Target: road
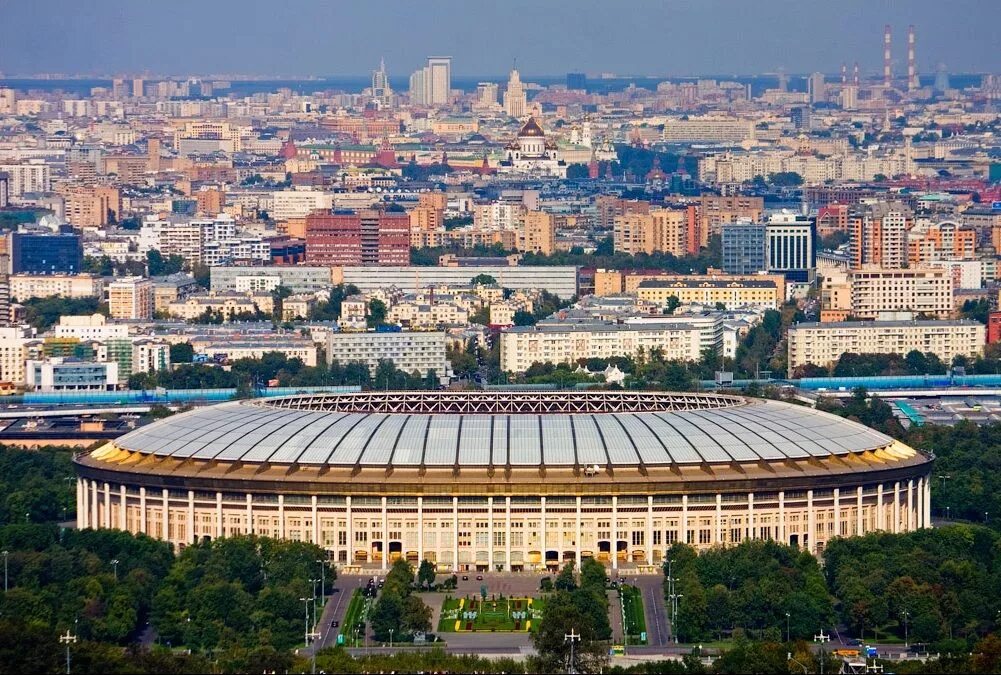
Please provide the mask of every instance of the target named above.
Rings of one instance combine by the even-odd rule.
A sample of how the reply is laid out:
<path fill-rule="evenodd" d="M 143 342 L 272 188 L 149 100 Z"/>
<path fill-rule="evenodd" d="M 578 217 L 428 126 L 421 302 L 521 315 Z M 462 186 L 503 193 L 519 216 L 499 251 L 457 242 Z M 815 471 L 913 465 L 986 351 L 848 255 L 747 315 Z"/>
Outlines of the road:
<path fill-rule="evenodd" d="M 308 648 L 302 649 L 300 653 L 310 655 L 316 649 L 320 650 L 335 646 L 340 629 L 331 627 L 332 621 L 337 621 L 339 626 L 343 624 L 343 620 L 355 588 L 363 587 L 371 576 L 365 575 L 346 575 L 338 578 L 334 587 L 340 590 L 330 594 L 322 612 L 318 624 L 314 628 L 314 632 L 320 633 L 320 638 L 312 643 Z"/>
<path fill-rule="evenodd" d="M 641 590 L 644 606 L 647 634 L 647 644 L 656 647 L 670 645 L 671 637 L 670 626 L 668 620 L 663 592 L 663 575 L 642 575 L 630 578 L 629 582 Z"/>

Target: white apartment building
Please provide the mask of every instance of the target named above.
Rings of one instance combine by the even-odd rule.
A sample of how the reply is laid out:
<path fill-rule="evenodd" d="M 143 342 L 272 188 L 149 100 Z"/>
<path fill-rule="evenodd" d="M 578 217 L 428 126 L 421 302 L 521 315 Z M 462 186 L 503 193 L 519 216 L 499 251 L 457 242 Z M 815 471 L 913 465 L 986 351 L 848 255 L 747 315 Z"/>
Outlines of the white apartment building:
<path fill-rule="evenodd" d="M 234 260 L 264 262 L 270 261 L 270 246 L 259 236 L 237 236 L 235 220 L 227 214 L 219 214 L 211 218 L 198 219 L 170 217 L 166 218 L 148 217 L 143 222 L 139 237 L 139 253 L 145 255 L 150 249 L 157 249 L 163 256 L 178 255 L 191 264 L 218 265 Z"/>
<path fill-rule="evenodd" d="M 128 325 L 124 324 L 108 324 L 105 316 L 101 314 L 79 315 L 61 316 L 59 322 L 53 329 L 56 338 L 74 338 L 84 341 L 97 341 L 101 342 L 111 339 L 125 339 L 129 338 Z"/>
<path fill-rule="evenodd" d="M 21 301 L 35 297 L 42 297 L 59 296 L 71 298 L 103 297 L 104 291 L 104 283 L 102 278 L 91 274 L 79 274 L 75 275 L 63 274 L 44 275 L 26 274 L 16 274 L 9 277 L 11 298 Z"/>
<path fill-rule="evenodd" d="M 663 140 L 667 142 L 695 142 L 738 143 L 754 138 L 754 122 L 751 120 L 720 116 L 694 116 L 687 119 L 675 118 L 669 118 L 664 122 Z"/>
<path fill-rule="evenodd" d="M 310 340 L 281 335 L 278 339 L 256 338 L 252 336 L 238 336 L 234 338 L 222 340 L 193 338 L 191 342 L 195 353 L 205 355 L 211 358 L 226 358 L 232 361 L 243 358 L 260 359 L 266 354 L 274 352 L 283 353 L 289 359 L 298 358 L 307 366 L 313 367 L 317 366 L 317 346 Z"/>
<path fill-rule="evenodd" d="M 664 360 L 694 361 L 700 359 L 702 329 L 684 324 L 660 324 L 626 325 L 596 322 L 580 324 L 542 324 L 504 329 L 500 334 L 501 369 L 507 372 L 522 373 L 534 363 L 572 363 L 580 359 L 636 356 L 641 350 L 647 354 L 656 349 L 662 350 Z"/>
<path fill-rule="evenodd" d="M 30 329 L 25 326 L 5 327 L 0 325 L 0 382 L 20 383 L 24 381 L 25 373 L 26 343 L 32 339 Z"/>
<path fill-rule="evenodd" d="M 50 166 L 40 159 L 30 159 L 24 162 L 12 163 L 0 163 L 0 173 L 7 173 L 9 177 L 9 184 L 8 189 L 10 198 L 17 200 L 26 193 L 37 192 L 48 192 L 52 189 L 50 170 Z"/>
<path fill-rule="evenodd" d="M 448 335 L 443 332 L 368 332 L 330 333 L 327 339 L 327 355 L 328 363 L 338 362 L 342 364 L 361 362 L 369 367 L 370 372 L 374 374 L 380 361 L 391 360 L 399 370 L 409 373 L 417 370 L 423 377 L 431 370 L 445 383 L 451 375 L 450 367 L 445 354 Z"/>
<path fill-rule="evenodd" d="M 906 354 L 915 350 L 936 355 L 947 365 L 958 355 L 974 357 L 982 353 L 985 344 L 986 326 L 973 320 L 943 321 L 863 321 L 796 324 L 788 329 L 788 366 L 791 371 L 807 363 L 826 367 L 836 363 L 843 354 Z"/>
<path fill-rule="evenodd" d="M 851 288 L 851 300 L 850 315 L 860 319 L 877 319 L 881 313 L 905 311 L 941 319 L 949 319 L 953 310 L 953 278 L 948 271 L 940 269 L 882 269 L 876 268 L 855 270 L 849 273 L 848 277 Z"/>
<path fill-rule="evenodd" d="M 26 360 L 24 383 L 28 388 L 43 392 L 66 391 L 106 391 L 115 389 L 119 381 L 119 365 L 116 361 L 98 362 L 56 357 L 44 360 Z"/>
<path fill-rule="evenodd" d="M 766 177 L 773 173 L 788 172 L 798 173 L 808 185 L 822 184 L 827 181 L 860 181 L 871 180 L 878 174 L 889 176 L 914 173 L 914 162 L 904 155 L 874 157 L 858 153 L 825 157 L 795 155 L 787 152 L 757 152 L 759 153 L 710 155 L 699 159 L 699 179 L 707 182 L 726 183 L 740 183 L 758 176 Z"/>
<path fill-rule="evenodd" d="M 314 190 L 287 190 L 285 191 L 277 191 L 272 194 L 272 202 L 270 214 L 274 220 L 286 220 L 290 218 L 304 217 L 317 210 L 329 211 L 333 206 L 333 194 Z"/>

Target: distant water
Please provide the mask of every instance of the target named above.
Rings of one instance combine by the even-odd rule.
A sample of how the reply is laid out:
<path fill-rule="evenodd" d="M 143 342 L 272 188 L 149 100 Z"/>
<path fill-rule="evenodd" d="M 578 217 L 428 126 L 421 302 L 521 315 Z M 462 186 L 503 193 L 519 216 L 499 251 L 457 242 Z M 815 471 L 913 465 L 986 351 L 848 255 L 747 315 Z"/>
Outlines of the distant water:
<path fill-rule="evenodd" d="M 333 76 L 307 80 L 280 79 L 272 80 L 232 81 L 231 90 L 221 90 L 242 96 L 285 88 L 301 94 L 310 94 L 323 91 L 356 93 L 371 85 L 369 76 Z M 93 87 L 112 87 L 112 81 L 107 79 L 0 79 L 0 87 L 9 87 L 25 93 L 33 91 L 48 93 L 60 91 L 73 96 L 87 97 Z M 652 90 L 661 82 L 692 82 L 700 78 L 695 77 L 619 77 L 604 79 L 588 79 L 587 90 L 594 93 L 605 93 L 624 90 L 631 85 Z M 752 95 L 757 96 L 767 89 L 777 87 L 778 81 L 776 74 L 755 76 L 708 75 L 701 78 L 733 81 L 751 85 Z M 489 75 L 485 76 L 453 76 L 452 87 L 464 91 L 474 91 L 479 82 L 507 82 L 507 75 Z M 961 89 L 979 85 L 981 77 L 978 73 L 950 75 L 950 86 Z M 540 76 L 522 75 L 523 81 L 547 86 L 565 83 L 565 76 Z M 806 78 L 802 76 L 789 76 L 789 90 L 807 91 Z M 408 90 L 408 77 L 390 77 L 391 84 L 396 91 Z M 934 74 L 921 77 L 922 84 L 930 86 L 934 80 Z M 839 76 L 830 75 L 827 80 L 837 83 Z"/>

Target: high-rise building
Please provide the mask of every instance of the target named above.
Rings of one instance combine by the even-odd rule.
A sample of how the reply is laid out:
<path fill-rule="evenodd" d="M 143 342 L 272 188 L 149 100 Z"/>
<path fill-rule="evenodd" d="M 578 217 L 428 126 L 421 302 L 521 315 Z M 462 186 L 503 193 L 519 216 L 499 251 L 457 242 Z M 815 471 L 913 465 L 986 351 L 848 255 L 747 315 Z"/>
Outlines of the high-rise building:
<path fill-rule="evenodd" d="M 504 105 L 505 111 L 510 117 L 517 118 L 521 118 L 526 115 L 527 103 L 527 97 L 518 71 L 514 68 L 510 73 L 508 84 L 504 96 Z"/>
<path fill-rule="evenodd" d="M 450 99 L 451 87 L 451 57 L 428 57 L 426 82 L 428 97 L 427 104 L 432 105 L 447 105 Z"/>
<path fill-rule="evenodd" d="M 584 91 L 587 87 L 587 77 L 585 73 L 575 72 L 571 72 L 566 74 L 566 86 L 568 90 L 575 91 Z"/>
<path fill-rule="evenodd" d="M 498 105 L 498 84 L 491 82 L 480 82 L 477 86 L 477 101 L 475 105 L 478 107 L 489 108 Z"/>
<path fill-rule="evenodd" d="M 426 105 L 430 102 L 427 99 L 427 68 L 421 68 L 413 73 L 410 77 L 409 82 L 409 97 L 411 105 Z"/>
<path fill-rule="evenodd" d="M 5 172 L 0 172 L 0 208 L 5 208 L 9 205 L 10 189 L 10 182 L 9 175 Z"/>
<path fill-rule="evenodd" d="M 814 281 L 816 263 L 815 240 L 815 224 L 810 218 L 793 214 L 779 214 L 771 217 L 765 227 L 765 233 L 767 244 L 767 269 L 770 273 L 783 274 L 789 281 L 806 282 Z"/>
<path fill-rule="evenodd" d="M 730 223 L 722 225 L 721 232 L 721 249 L 722 257 L 721 264 L 723 271 L 729 274 L 753 274 L 767 270 L 766 251 L 766 225 L 762 223 L 748 223 Z"/>
<path fill-rule="evenodd" d="M 803 106 L 795 107 L 790 110 L 790 121 L 796 130 L 809 130 L 811 127 L 812 118 L 810 108 Z"/>
<path fill-rule="evenodd" d="M 809 99 L 811 104 L 821 103 L 826 101 L 826 86 L 824 73 L 816 72 L 809 76 L 808 83 L 808 90 Z"/>
<path fill-rule="evenodd" d="M 109 308 L 110 316 L 115 319 L 149 319 L 153 318 L 154 300 L 154 284 L 152 280 L 141 277 L 124 277 L 115 280 L 107 286 L 109 301 Z"/>
<path fill-rule="evenodd" d="M 334 266 L 355 265 L 371 265 L 394 266 L 409 264 L 410 241 L 410 217 L 404 212 L 390 212 L 368 209 L 355 212 L 313 213 L 306 217 L 306 259 L 309 264 Z"/>
<path fill-rule="evenodd" d="M 380 107 L 385 108 L 391 107 L 392 103 L 392 91 L 387 73 L 385 67 L 385 62 L 381 59 L 379 70 L 373 72 L 372 77 L 372 98 L 377 101 Z"/>
<path fill-rule="evenodd" d="M 943 93 L 950 88 L 949 74 L 944 63 L 939 63 L 936 72 L 934 83 L 934 88 L 936 92 Z"/>
<path fill-rule="evenodd" d="M 523 240 L 518 247 L 522 251 L 550 255 L 555 251 L 555 219 L 552 214 L 542 211 L 528 211 L 524 217 Z"/>
<path fill-rule="evenodd" d="M 144 96 L 144 92 L 145 84 L 143 78 L 135 78 L 132 82 L 132 95 L 136 98 L 140 98 Z"/>
<path fill-rule="evenodd" d="M 877 203 L 864 208 L 850 217 L 850 243 L 851 263 L 853 268 L 858 268 L 864 265 L 875 265 L 889 269 L 903 268 L 907 260 L 907 233 L 912 223 L 913 216 L 909 208 L 899 203 Z"/>

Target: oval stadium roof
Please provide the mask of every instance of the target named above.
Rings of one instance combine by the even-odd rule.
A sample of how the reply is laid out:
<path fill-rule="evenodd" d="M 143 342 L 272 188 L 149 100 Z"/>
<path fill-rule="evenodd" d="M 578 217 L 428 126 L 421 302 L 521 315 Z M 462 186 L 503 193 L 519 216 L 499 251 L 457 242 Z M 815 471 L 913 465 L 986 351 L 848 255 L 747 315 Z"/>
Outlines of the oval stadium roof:
<path fill-rule="evenodd" d="M 114 446 L 137 453 L 186 460 L 313 466 L 441 467 L 639 466 L 776 462 L 845 455 L 884 448 L 895 442 L 890 437 L 857 423 L 813 409 L 785 403 L 719 395 L 634 392 L 377 392 L 357 394 L 307 395 L 264 400 L 234 402 L 198 409 L 154 422 L 119 438 Z"/>

